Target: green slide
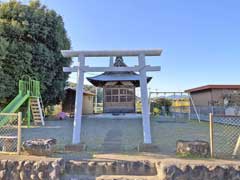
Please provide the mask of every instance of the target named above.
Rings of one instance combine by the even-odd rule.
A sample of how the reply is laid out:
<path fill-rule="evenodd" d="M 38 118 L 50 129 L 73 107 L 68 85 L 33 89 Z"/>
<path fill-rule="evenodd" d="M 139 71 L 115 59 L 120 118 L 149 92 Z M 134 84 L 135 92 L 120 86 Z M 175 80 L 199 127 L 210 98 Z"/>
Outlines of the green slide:
<path fill-rule="evenodd" d="M 2 113 L 12 113 L 16 112 L 23 103 L 29 98 L 29 94 L 24 95 L 18 94 L 1 112 Z M 9 118 L 10 117 L 6 116 L 1 118 L 0 116 L 0 126 L 2 126 L 8 122 Z"/>
<path fill-rule="evenodd" d="M 31 98 L 39 98 L 40 96 L 40 82 L 36 80 L 31 79 L 31 77 L 30 77 L 26 75 L 26 76 L 21 77 L 26 79 L 28 80 L 19 80 L 19 92 L 17 96 L 3 109 L 0 113 L 15 113 L 25 102 Z M 0 127 L 1 127 L 8 123 L 11 119 L 11 117 L 6 115 L 1 115 L 0 118 Z M 28 105 L 27 116 L 28 116 L 27 121 L 28 119 L 28 126 L 30 126 L 30 115 L 31 117 L 30 109 L 30 105 Z"/>
<path fill-rule="evenodd" d="M 18 94 L 1 112 L 2 113 L 12 113 L 16 112 L 21 105 L 29 98 L 29 95 L 27 94 L 23 96 L 24 95 Z"/>

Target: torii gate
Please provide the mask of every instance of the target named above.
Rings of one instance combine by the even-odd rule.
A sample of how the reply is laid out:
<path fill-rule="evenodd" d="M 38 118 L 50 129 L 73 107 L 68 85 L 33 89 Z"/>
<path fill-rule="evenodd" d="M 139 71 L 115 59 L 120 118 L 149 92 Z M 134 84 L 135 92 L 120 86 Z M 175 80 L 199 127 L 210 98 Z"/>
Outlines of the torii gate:
<path fill-rule="evenodd" d="M 147 50 L 113 50 L 91 51 L 84 51 L 62 50 L 61 52 L 64 57 L 78 57 L 79 66 L 69 67 L 64 67 L 63 70 L 65 72 L 77 72 L 77 83 L 75 105 L 75 109 L 74 122 L 72 143 L 75 144 L 81 143 L 80 142 L 81 127 L 82 115 L 83 91 L 84 75 L 85 72 L 105 72 L 109 71 L 114 72 L 123 72 L 130 71 L 139 72 L 140 76 L 140 88 L 141 92 L 142 112 L 142 121 L 144 141 L 145 144 L 149 144 L 152 143 L 151 137 L 150 122 L 150 112 L 148 104 L 147 80 L 146 71 L 160 71 L 160 66 L 152 66 L 146 65 L 145 56 L 160 56 L 163 50 L 159 49 L 149 49 Z M 110 57 L 110 64 L 113 59 L 111 58 L 115 56 L 138 56 L 138 65 L 133 67 L 90 67 L 85 65 L 85 57 Z"/>

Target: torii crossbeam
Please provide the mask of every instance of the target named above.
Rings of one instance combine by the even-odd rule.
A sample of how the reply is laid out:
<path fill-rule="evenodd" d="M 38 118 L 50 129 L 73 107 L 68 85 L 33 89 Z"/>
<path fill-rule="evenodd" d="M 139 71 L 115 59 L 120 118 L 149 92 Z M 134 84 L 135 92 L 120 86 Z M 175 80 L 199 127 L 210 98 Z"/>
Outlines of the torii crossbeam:
<path fill-rule="evenodd" d="M 130 71 L 139 72 L 140 76 L 140 88 L 141 92 L 142 112 L 142 121 L 143 129 L 144 143 L 148 144 L 152 143 L 151 137 L 150 122 L 150 112 L 148 104 L 147 80 L 146 71 L 160 71 L 160 66 L 152 66 L 146 65 L 145 56 L 160 56 L 163 50 L 160 49 L 150 49 L 146 50 L 125 50 L 91 51 L 83 51 L 61 50 L 63 57 L 78 57 L 79 66 L 71 67 L 64 67 L 63 70 L 65 72 L 77 72 L 77 83 L 75 105 L 75 109 L 74 122 L 72 144 L 76 144 L 80 143 L 81 126 L 82 116 L 83 91 L 84 73 L 87 72 L 104 72 L 108 71 L 115 72 L 125 72 Z M 112 57 L 114 56 L 138 56 L 138 65 L 133 67 L 90 67 L 85 65 L 85 57 Z"/>

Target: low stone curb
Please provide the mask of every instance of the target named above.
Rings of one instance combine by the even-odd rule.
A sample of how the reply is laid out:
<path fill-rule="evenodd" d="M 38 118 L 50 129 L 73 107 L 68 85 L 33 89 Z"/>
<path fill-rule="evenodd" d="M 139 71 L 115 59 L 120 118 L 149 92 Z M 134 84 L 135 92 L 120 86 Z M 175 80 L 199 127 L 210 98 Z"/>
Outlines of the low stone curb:
<path fill-rule="evenodd" d="M 183 164 L 179 164 L 177 165 L 173 163 L 171 164 L 158 162 L 156 165 L 157 167 L 158 177 L 162 180 L 193 180 L 240 180 L 240 162 L 239 165 L 208 165 L 210 164 L 205 165 L 203 164 L 193 165 L 189 163 Z"/>
<path fill-rule="evenodd" d="M 199 163 L 200 164 L 191 165 L 194 164 L 185 160 L 178 160 L 178 164 L 174 163 L 165 162 L 165 160 L 156 162 L 144 161 L 96 161 L 92 160 L 84 161 L 65 161 L 62 159 L 52 161 L 35 161 L 25 160 L 21 161 L 7 160 L 0 160 L 0 179 L 13 180 L 54 180 L 78 177 L 84 175 L 89 176 L 112 175 L 119 175 L 142 176 L 156 176 L 160 180 L 177 180 L 181 179 L 183 180 L 187 179 L 204 180 L 213 180 L 217 179 L 222 180 L 229 180 L 233 179 L 236 180 L 240 179 L 240 164 L 235 163 L 226 165 L 219 163 L 212 164 L 206 163 L 206 165 Z M 179 164 L 179 162 L 184 162 L 184 164 Z"/>

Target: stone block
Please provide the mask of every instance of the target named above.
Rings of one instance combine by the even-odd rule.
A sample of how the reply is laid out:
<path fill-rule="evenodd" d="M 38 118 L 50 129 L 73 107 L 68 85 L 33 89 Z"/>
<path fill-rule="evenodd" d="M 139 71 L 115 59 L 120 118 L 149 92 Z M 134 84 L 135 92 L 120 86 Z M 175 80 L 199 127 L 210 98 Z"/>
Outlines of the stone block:
<path fill-rule="evenodd" d="M 182 156 L 187 156 L 192 157 L 190 156 L 201 157 L 209 157 L 210 151 L 210 147 L 208 142 L 204 141 L 197 140 L 195 141 L 190 141 L 178 140 L 176 143 L 176 154 Z"/>
<path fill-rule="evenodd" d="M 51 138 L 49 139 L 38 139 L 28 140 L 23 142 L 23 150 L 27 152 L 27 153 L 31 155 L 46 156 L 50 155 L 54 153 L 56 149 L 56 139 Z"/>

